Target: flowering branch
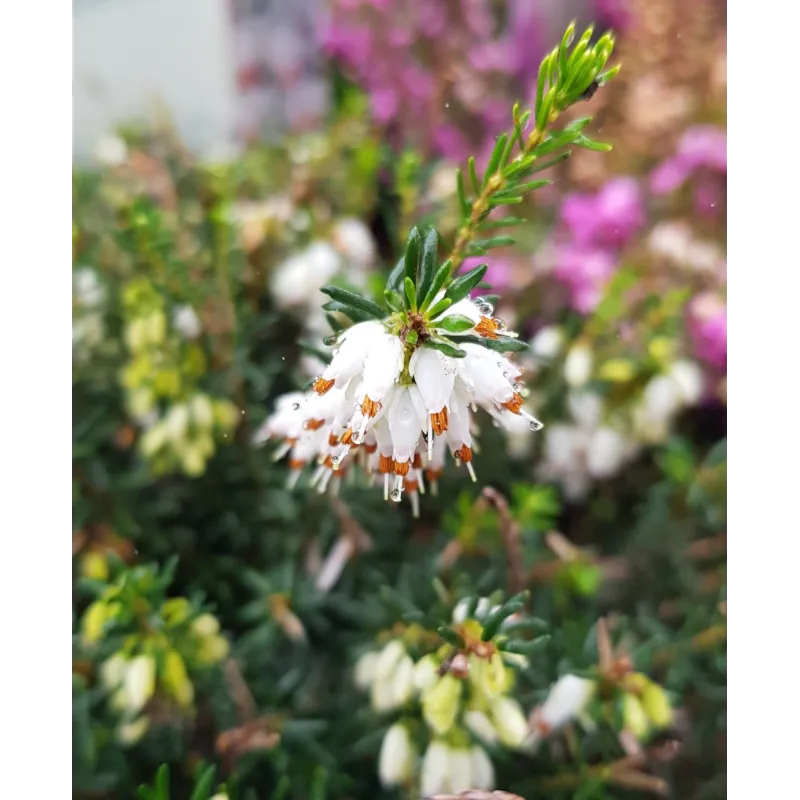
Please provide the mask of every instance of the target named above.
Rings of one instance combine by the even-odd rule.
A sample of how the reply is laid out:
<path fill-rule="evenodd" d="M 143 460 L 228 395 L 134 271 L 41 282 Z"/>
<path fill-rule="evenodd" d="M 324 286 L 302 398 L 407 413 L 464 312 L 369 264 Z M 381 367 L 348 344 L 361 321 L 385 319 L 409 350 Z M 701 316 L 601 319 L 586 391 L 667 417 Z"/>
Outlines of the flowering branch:
<path fill-rule="evenodd" d="M 497 140 L 482 180 L 478 180 L 474 157 L 469 158 L 469 170 L 474 199 L 468 200 L 465 190 L 463 177 L 459 169 L 457 181 L 462 223 L 449 258 L 454 275 L 467 256 L 482 255 L 493 247 L 514 243 L 509 237 L 497 237 L 477 242 L 473 241 L 480 228 L 489 229 L 509 227 L 522 221 L 514 218 L 488 220 L 489 213 L 497 207 L 520 203 L 524 194 L 550 184 L 548 180 L 525 181 L 532 176 L 570 156 L 568 150 L 541 164 L 541 158 L 571 144 L 594 150 L 608 151 L 611 145 L 593 141 L 581 133 L 592 118 L 579 119 L 562 130 L 549 135 L 549 129 L 565 109 L 582 99 L 590 99 L 596 90 L 619 71 L 619 65 L 601 74 L 614 47 L 613 35 L 606 33 L 590 48 L 589 42 L 593 34 L 593 26 L 588 27 L 572 51 L 567 52 L 574 38 L 575 22 L 569 25 L 559 46 L 553 49 L 543 60 L 539 71 L 536 102 L 533 112 L 520 113 L 519 103 L 513 108 L 513 130 L 500 136 Z M 532 117 L 534 122 L 534 129 L 526 136 L 524 131 Z M 519 155 L 510 161 L 515 145 L 519 146 Z"/>

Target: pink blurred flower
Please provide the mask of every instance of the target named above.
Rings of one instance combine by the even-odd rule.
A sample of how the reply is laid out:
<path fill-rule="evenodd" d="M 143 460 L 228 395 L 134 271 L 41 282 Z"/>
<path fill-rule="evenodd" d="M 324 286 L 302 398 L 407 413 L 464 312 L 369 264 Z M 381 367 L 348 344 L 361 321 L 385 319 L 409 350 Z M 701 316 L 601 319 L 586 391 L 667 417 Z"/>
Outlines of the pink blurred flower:
<path fill-rule="evenodd" d="M 624 246 L 643 225 L 645 221 L 645 216 L 641 192 L 638 184 L 634 179 L 627 177 L 619 177 L 608 181 L 598 192 L 592 195 L 579 193 L 570 194 L 565 197 L 560 210 L 561 219 L 569 229 L 576 244 L 583 246 L 614 247 Z"/>
<path fill-rule="evenodd" d="M 723 370 L 727 370 L 727 309 L 724 301 L 712 294 L 706 293 L 697 296 L 690 304 L 688 316 L 688 328 L 694 343 L 695 351 L 698 357 L 710 365 Z"/>
<path fill-rule="evenodd" d="M 592 312 L 602 298 L 605 285 L 616 269 L 616 261 L 613 253 L 603 249 L 584 247 L 580 245 L 566 245 L 557 248 L 554 274 L 558 280 L 568 288 L 570 293 L 570 302 L 574 309 L 583 314 Z"/>
<path fill-rule="evenodd" d="M 472 295 L 477 296 L 483 293 L 502 293 L 507 290 L 511 283 L 513 275 L 513 268 L 507 261 L 489 256 L 479 256 L 465 259 L 461 272 L 465 273 L 470 270 L 481 264 L 487 264 L 487 271 L 483 280 L 492 286 L 492 290 L 475 290 Z"/>
<path fill-rule="evenodd" d="M 704 167 L 719 173 L 727 173 L 727 140 L 726 131 L 711 125 L 692 127 L 683 135 L 675 155 L 661 163 L 650 175 L 650 188 L 657 195 L 667 194 L 676 190 L 697 170 Z"/>

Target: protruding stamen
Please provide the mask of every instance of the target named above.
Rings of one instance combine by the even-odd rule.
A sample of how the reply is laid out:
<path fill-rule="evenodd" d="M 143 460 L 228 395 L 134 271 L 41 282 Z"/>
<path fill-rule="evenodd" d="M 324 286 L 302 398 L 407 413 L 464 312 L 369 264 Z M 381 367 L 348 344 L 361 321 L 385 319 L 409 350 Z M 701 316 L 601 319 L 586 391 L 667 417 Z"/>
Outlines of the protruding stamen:
<path fill-rule="evenodd" d="M 409 492 L 409 497 L 412 509 L 412 517 L 416 519 L 420 518 L 420 505 L 419 496 L 417 492 Z"/>
<path fill-rule="evenodd" d="M 273 454 L 272 460 L 277 462 L 281 459 L 292 449 L 293 445 L 288 439 L 280 445 Z"/>
<path fill-rule="evenodd" d="M 427 447 L 427 458 L 429 463 L 432 460 L 433 456 L 434 436 L 433 434 L 432 423 L 432 417 L 429 417 L 428 424 Z"/>
<path fill-rule="evenodd" d="M 292 469 L 289 473 L 286 484 L 288 490 L 293 490 L 296 486 L 298 481 L 301 474 L 301 470 L 297 469 Z"/>
<path fill-rule="evenodd" d="M 332 470 L 326 470 L 317 488 L 317 492 L 322 495 L 326 490 L 329 482 L 333 474 Z"/>
<path fill-rule="evenodd" d="M 384 500 L 388 502 L 389 496 L 389 476 L 388 472 L 384 472 L 384 483 L 383 490 Z"/>
<path fill-rule="evenodd" d="M 477 482 L 477 477 L 473 465 L 471 461 L 465 461 L 466 466 L 472 480 L 472 482 Z"/>
<path fill-rule="evenodd" d="M 416 469 L 416 478 L 418 482 L 419 486 L 419 493 L 424 496 L 425 493 L 425 484 L 423 476 L 423 469 Z"/>
<path fill-rule="evenodd" d="M 319 376 L 312 385 L 312 389 L 319 395 L 324 395 L 335 385 L 335 379 L 327 380 Z"/>

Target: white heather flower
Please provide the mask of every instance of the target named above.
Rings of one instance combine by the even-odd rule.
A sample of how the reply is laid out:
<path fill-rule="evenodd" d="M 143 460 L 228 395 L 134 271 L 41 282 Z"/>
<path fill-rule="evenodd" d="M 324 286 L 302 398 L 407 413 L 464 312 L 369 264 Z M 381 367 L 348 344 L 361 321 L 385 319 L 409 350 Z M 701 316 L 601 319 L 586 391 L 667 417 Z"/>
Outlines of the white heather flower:
<path fill-rule="evenodd" d="M 420 792 L 423 797 L 429 797 L 442 793 L 451 791 L 450 786 L 450 748 L 446 743 L 440 740 L 432 740 L 427 748 L 423 758 L 420 777 Z"/>
<path fill-rule="evenodd" d="M 185 438 L 190 422 L 190 414 L 189 407 L 183 403 L 172 405 L 165 418 L 163 424 L 170 440 L 176 443 L 181 441 Z"/>
<path fill-rule="evenodd" d="M 198 338 L 202 330 L 200 321 L 196 313 L 192 307 L 188 305 L 182 305 L 174 310 L 172 321 L 173 327 L 186 339 L 192 340 Z"/>
<path fill-rule="evenodd" d="M 434 684 L 438 678 L 439 664 L 434 655 L 428 654 L 418 661 L 414 667 L 414 673 L 413 680 L 414 688 L 419 692 L 424 692 Z"/>
<path fill-rule="evenodd" d="M 489 599 L 485 597 L 480 597 L 472 617 L 479 620 L 483 618 L 489 613 L 497 609 L 498 605 L 492 605 Z M 463 623 L 467 618 L 467 613 L 469 609 L 470 601 L 465 598 L 457 603 L 452 613 L 452 622 L 455 624 Z"/>
<path fill-rule="evenodd" d="M 455 794 L 459 794 L 473 788 L 481 788 L 474 785 L 474 777 L 472 773 L 472 768 L 473 762 L 471 750 L 464 748 L 460 748 L 452 747 L 449 753 L 449 792 Z"/>
<path fill-rule="evenodd" d="M 614 476 L 637 452 L 636 442 L 624 431 L 611 422 L 604 423 L 602 419 L 602 400 L 597 394 L 586 392 L 569 394 L 567 403 L 574 424 L 559 424 L 550 426 L 545 435 L 543 457 L 538 469 L 540 479 L 558 482 L 570 500 L 580 500 L 587 494 L 595 480 L 601 480 Z"/>
<path fill-rule="evenodd" d="M 673 419 L 682 409 L 694 405 L 700 400 L 703 390 L 703 375 L 698 365 L 688 360 L 681 360 L 674 363 L 667 373 L 656 376 L 649 381 L 643 392 L 639 403 L 634 407 L 633 414 L 634 429 L 639 437 L 648 444 L 657 444 L 663 442 L 668 436 Z"/>
<path fill-rule="evenodd" d="M 559 355 L 564 345 L 564 334 L 558 326 L 552 325 L 543 328 L 534 336 L 530 343 L 532 355 L 538 360 L 545 361 L 550 361 Z"/>
<path fill-rule="evenodd" d="M 573 388 L 579 388 L 585 385 L 591 378 L 593 363 L 593 356 L 589 347 L 583 344 L 576 344 L 570 349 L 565 360 L 564 367 L 564 376 L 568 385 Z"/>
<path fill-rule="evenodd" d="M 483 790 L 490 790 L 494 788 L 495 782 L 495 775 L 492 762 L 488 755 L 482 747 L 475 745 L 469 750 L 470 764 L 471 784 L 469 788 Z"/>
<path fill-rule="evenodd" d="M 321 494 L 330 486 L 337 492 L 342 478 L 354 466 L 381 480 L 385 500 L 400 501 L 404 492 L 409 497 L 414 515 L 419 516 L 419 498 L 429 482 L 434 493 L 448 450 L 457 465 L 463 464 L 475 481 L 472 446 L 473 414 L 479 405 L 499 421 L 507 414 L 522 416 L 533 431 L 544 426 L 523 408 L 519 368 L 505 356 L 472 342 L 459 342 L 458 334 L 448 333 L 466 355 L 456 359 L 431 348 L 419 347 L 408 355 L 403 338 L 387 329 L 387 323 L 372 320 L 353 325 L 338 336 L 330 363 L 313 383 L 312 392 L 289 403 L 282 399 L 257 436 L 257 441 L 275 437 L 284 440 L 279 457 L 290 451 L 290 486 L 296 483 L 304 466 L 316 461 L 311 483 Z M 449 318 L 461 317 L 468 329 L 459 332 L 488 339 L 510 336 L 501 320 L 488 317 L 491 307 L 484 301 L 461 300 L 430 324 L 433 332 Z"/>
<path fill-rule="evenodd" d="M 493 701 L 490 711 L 493 723 L 501 742 L 509 747 L 519 747 L 525 740 L 529 732 L 528 723 L 519 703 L 510 697 L 500 696 Z"/>
<path fill-rule="evenodd" d="M 354 678 L 356 686 L 363 690 L 370 687 L 374 679 L 376 666 L 378 658 L 378 653 L 371 651 L 362 655 L 356 662 L 354 673 Z"/>
<path fill-rule="evenodd" d="M 76 269 L 73 273 L 73 292 L 76 303 L 83 308 L 94 308 L 100 305 L 104 302 L 106 295 L 105 289 L 94 270 L 88 267 L 83 267 Z"/>
<path fill-rule="evenodd" d="M 100 672 L 101 684 L 108 690 L 116 690 L 123 682 L 128 662 L 122 654 L 118 653 L 110 657 L 101 665 Z"/>
<path fill-rule="evenodd" d="M 403 705 L 412 697 L 414 690 L 414 663 L 399 640 L 393 640 L 386 645 L 377 657 L 372 667 L 371 694 L 371 702 L 375 711 L 390 711 Z M 370 667 L 364 669 L 369 672 Z"/>
<path fill-rule="evenodd" d="M 561 677 L 552 687 L 546 699 L 535 715 L 535 723 L 533 733 L 534 740 L 545 737 L 564 726 L 568 722 L 582 714 L 595 689 L 595 682 L 590 680 L 569 674 Z"/>
<path fill-rule="evenodd" d="M 359 218 L 344 218 L 338 220 L 333 227 L 330 237 L 334 246 L 355 269 L 364 272 L 373 264 L 376 252 L 376 244 L 369 229 Z"/>
<path fill-rule="evenodd" d="M 679 360 L 673 364 L 668 374 L 678 386 L 681 396 L 681 401 L 684 406 L 693 406 L 701 399 L 703 391 L 703 374 L 701 368 L 695 362 L 687 360 Z"/>
<path fill-rule="evenodd" d="M 413 776 L 416 754 L 414 750 L 409 732 L 406 726 L 400 723 L 396 723 L 388 729 L 383 739 L 379 756 L 378 772 L 380 781 L 385 788 L 401 785 L 409 781 Z"/>
<path fill-rule="evenodd" d="M 341 266 L 341 257 L 329 242 L 316 241 L 305 249 L 291 256 L 276 267 L 272 276 L 271 290 L 277 302 L 281 307 L 304 306 L 317 303 L 319 296 L 319 289 L 337 273 Z"/>
<path fill-rule="evenodd" d="M 124 722 L 117 727 L 115 734 L 117 739 L 121 744 L 126 746 L 136 744 L 146 733 L 149 726 L 149 717 L 143 716 L 130 722 Z"/>
<path fill-rule="evenodd" d="M 488 744 L 493 744 L 498 740 L 497 732 L 487 714 L 479 710 L 471 710 L 464 713 L 464 722 L 468 729 L 482 740 Z"/>

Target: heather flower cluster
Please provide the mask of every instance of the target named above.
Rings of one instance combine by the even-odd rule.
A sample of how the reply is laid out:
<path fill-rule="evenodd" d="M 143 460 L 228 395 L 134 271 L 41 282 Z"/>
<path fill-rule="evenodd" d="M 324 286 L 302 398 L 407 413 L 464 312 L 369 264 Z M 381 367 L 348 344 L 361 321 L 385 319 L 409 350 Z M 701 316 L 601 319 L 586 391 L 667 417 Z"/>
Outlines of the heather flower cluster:
<path fill-rule="evenodd" d="M 461 0 L 445 3 L 435 0 L 412 0 L 406 3 L 380 2 L 373 0 L 335 0 L 321 39 L 327 54 L 342 65 L 348 75 L 368 92 L 374 118 L 401 144 L 411 144 L 429 154 L 442 156 L 453 161 L 464 161 L 476 146 L 481 154 L 492 146 L 491 133 L 504 124 L 508 100 L 517 84 L 527 86 L 542 57 L 541 30 L 537 16 L 522 3 L 510 3 L 507 28 L 498 32 L 498 21 L 491 3 L 486 0 Z M 413 117 L 405 117 L 403 109 L 414 109 Z M 469 139 L 469 131 L 477 132 L 478 139 Z"/>

